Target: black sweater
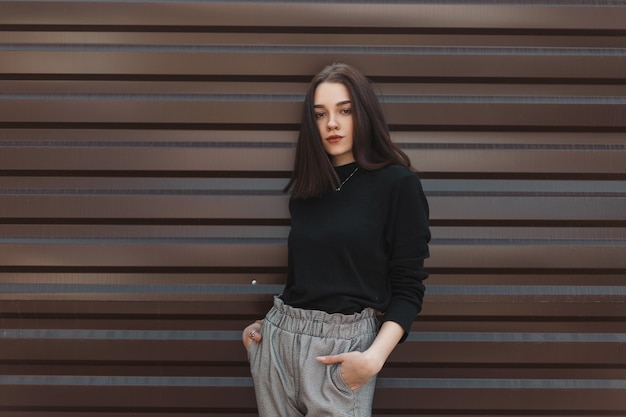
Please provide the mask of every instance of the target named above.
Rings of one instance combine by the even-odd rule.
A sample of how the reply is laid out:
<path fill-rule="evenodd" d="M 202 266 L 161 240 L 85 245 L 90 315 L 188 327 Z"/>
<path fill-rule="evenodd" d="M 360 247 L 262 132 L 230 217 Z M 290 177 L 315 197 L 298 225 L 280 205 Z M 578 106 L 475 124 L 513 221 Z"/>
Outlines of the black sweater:
<path fill-rule="evenodd" d="M 423 280 L 429 275 L 423 269 L 424 259 L 429 256 L 428 245 L 430 238 L 428 222 L 428 205 L 418 177 L 407 168 L 393 165 L 376 171 L 366 171 L 360 168 L 343 186 L 340 191 L 331 190 L 321 198 L 302 200 L 290 199 L 291 227 L 288 244 L 288 278 L 282 297 L 286 304 L 299 308 L 321 310 L 330 313 L 354 314 L 369 306 L 384 313 L 382 321 L 395 321 L 405 329 L 404 340 L 416 315 L 421 309 L 424 292 Z M 335 168 L 342 182 L 353 172 L 358 164 L 353 163 Z"/>

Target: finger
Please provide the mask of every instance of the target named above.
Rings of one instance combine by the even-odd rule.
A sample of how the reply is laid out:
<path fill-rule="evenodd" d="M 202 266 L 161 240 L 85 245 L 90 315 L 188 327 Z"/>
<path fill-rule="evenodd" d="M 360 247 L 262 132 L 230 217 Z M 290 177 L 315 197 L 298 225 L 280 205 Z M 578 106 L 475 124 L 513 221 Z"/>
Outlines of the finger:
<path fill-rule="evenodd" d="M 242 340 L 246 348 L 251 340 L 259 342 L 261 339 L 259 331 L 261 326 L 257 322 L 246 327 L 242 332 Z"/>
<path fill-rule="evenodd" d="M 316 357 L 316 360 L 321 363 L 328 364 L 333 364 L 340 363 L 344 361 L 343 355 L 340 354 L 338 355 L 320 356 Z"/>
<path fill-rule="evenodd" d="M 258 343 L 259 342 L 262 340 L 262 335 L 259 330 L 251 330 L 248 335 L 249 339 L 250 339 Z"/>

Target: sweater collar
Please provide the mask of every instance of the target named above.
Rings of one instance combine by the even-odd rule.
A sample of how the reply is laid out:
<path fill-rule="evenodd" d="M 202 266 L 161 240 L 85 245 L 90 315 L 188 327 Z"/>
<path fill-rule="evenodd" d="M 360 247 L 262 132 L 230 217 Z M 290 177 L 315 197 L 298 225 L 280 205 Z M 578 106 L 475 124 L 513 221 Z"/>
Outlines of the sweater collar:
<path fill-rule="evenodd" d="M 337 174 L 341 181 L 342 180 L 343 180 L 353 173 L 354 170 L 358 167 L 358 163 L 356 161 L 354 162 L 343 165 L 334 167 Z"/>

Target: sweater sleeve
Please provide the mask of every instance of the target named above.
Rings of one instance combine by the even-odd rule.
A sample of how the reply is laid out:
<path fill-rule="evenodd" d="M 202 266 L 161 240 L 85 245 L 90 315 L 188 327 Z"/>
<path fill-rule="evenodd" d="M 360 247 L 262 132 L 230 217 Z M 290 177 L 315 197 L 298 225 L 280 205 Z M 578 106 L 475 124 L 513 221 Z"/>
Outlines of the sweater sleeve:
<path fill-rule="evenodd" d="M 425 288 L 422 281 L 428 277 L 428 273 L 424 269 L 424 261 L 429 255 L 428 242 L 430 241 L 429 220 L 429 207 L 419 179 L 416 175 L 408 175 L 397 181 L 392 191 L 391 204 L 388 220 L 387 238 L 389 250 L 388 275 L 391 288 L 391 301 L 383 316 L 382 321 L 393 321 L 399 324 L 405 332 L 400 342 L 404 341 L 410 331 L 414 318 L 421 310 Z"/>

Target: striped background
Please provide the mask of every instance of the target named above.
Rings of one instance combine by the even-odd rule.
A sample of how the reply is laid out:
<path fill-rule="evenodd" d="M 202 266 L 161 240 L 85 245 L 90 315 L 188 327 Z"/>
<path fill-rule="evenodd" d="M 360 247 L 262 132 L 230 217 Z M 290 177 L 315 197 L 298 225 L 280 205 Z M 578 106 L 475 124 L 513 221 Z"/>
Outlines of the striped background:
<path fill-rule="evenodd" d="M 288 226 L 287 197 L 281 193 L 291 169 L 302 98 L 310 78 L 326 64 L 335 61 L 352 63 L 376 82 L 395 141 L 408 153 L 420 173 L 431 207 L 432 242 L 426 303 L 407 342 L 398 347 L 381 374 L 375 405 L 376 416 L 626 416 L 626 3 L 617 0 L 383 1 L 25 1 L 0 1 L 0 414 L 13 417 L 95 416 L 100 417 L 186 416 L 253 417 L 257 411 L 239 330 L 265 312 L 284 281 Z"/>

